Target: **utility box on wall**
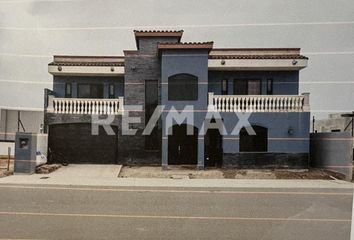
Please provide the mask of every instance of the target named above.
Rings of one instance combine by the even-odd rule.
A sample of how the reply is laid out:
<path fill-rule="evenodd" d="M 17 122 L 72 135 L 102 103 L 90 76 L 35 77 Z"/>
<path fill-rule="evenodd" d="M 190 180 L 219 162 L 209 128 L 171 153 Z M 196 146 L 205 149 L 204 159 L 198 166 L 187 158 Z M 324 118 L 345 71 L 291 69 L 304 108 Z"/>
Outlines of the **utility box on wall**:
<path fill-rule="evenodd" d="M 14 174 L 31 174 L 35 173 L 36 166 L 46 163 L 48 135 L 47 134 L 27 133 L 17 132 L 15 142 L 15 157 L 14 170 Z"/>

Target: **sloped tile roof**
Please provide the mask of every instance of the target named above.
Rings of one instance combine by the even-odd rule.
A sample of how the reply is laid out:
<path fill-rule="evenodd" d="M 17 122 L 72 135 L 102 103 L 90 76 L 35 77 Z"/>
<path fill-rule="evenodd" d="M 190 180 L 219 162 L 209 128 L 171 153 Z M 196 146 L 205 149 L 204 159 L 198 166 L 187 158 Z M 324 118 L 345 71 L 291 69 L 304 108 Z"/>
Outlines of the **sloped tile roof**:
<path fill-rule="evenodd" d="M 209 55 L 209 59 L 308 59 L 308 57 L 301 55 Z"/>
<path fill-rule="evenodd" d="M 61 62 L 55 61 L 57 62 L 53 62 L 49 63 L 49 65 L 56 66 L 124 66 L 124 62 Z"/>
<path fill-rule="evenodd" d="M 158 46 L 157 46 L 159 50 L 164 49 L 206 49 L 211 50 L 213 46 L 213 42 L 211 41 L 209 42 L 186 42 L 172 43 L 174 42 L 168 43 L 158 43 Z"/>

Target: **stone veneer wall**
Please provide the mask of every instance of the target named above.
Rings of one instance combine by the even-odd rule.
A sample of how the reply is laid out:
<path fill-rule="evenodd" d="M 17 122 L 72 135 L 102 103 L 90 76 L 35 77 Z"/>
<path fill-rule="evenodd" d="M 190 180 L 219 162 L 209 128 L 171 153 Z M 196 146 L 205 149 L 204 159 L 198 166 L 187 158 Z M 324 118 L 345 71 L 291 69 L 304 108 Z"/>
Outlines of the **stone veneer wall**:
<path fill-rule="evenodd" d="M 142 105 L 142 111 L 133 111 L 129 113 L 129 116 L 136 117 L 140 117 L 142 123 L 136 124 L 130 124 L 131 128 L 138 129 L 138 133 L 133 136 L 123 136 L 119 132 L 119 157 L 124 164 L 138 164 L 161 165 L 161 151 L 145 151 L 145 138 L 142 134 L 142 132 L 145 127 L 145 80 L 157 80 L 159 87 L 159 95 L 160 97 L 161 81 L 161 63 L 157 51 L 157 42 L 177 42 L 177 38 L 143 38 L 139 40 L 139 48 L 138 53 L 125 55 L 125 87 L 124 102 L 126 106 L 133 105 Z M 159 138 L 161 139 L 161 130 Z"/>
<path fill-rule="evenodd" d="M 222 168 L 232 168 L 255 169 L 275 169 L 273 168 L 282 169 L 307 169 L 309 166 L 309 153 L 248 153 L 237 153 L 223 154 L 223 161 Z"/>

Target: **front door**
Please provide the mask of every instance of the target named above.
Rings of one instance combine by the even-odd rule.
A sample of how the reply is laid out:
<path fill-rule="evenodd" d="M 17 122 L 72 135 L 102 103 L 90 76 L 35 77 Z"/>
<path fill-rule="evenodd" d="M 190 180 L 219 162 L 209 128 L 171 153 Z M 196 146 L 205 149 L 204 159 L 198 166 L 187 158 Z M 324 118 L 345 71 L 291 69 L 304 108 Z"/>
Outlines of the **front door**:
<path fill-rule="evenodd" d="M 223 152 L 222 145 L 222 137 L 218 129 L 209 129 L 205 137 L 205 166 L 216 167 L 221 167 L 222 163 L 222 157 Z"/>
<path fill-rule="evenodd" d="M 197 165 L 198 147 L 198 133 L 197 128 L 193 127 L 193 135 L 187 135 L 187 125 L 183 124 L 181 125 L 173 125 L 173 134 L 168 137 L 168 163 L 171 165 L 179 165 L 183 164 L 188 165 Z"/>

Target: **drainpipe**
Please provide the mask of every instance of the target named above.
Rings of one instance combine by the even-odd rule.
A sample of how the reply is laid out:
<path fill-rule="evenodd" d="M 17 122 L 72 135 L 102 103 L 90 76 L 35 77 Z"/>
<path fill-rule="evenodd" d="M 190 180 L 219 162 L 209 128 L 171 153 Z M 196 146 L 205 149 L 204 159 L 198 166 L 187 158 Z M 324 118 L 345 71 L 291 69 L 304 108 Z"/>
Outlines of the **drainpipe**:
<path fill-rule="evenodd" d="M 315 133 L 315 116 L 313 116 L 312 125 L 312 127 L 313 131 L 311 132 Z"/>

